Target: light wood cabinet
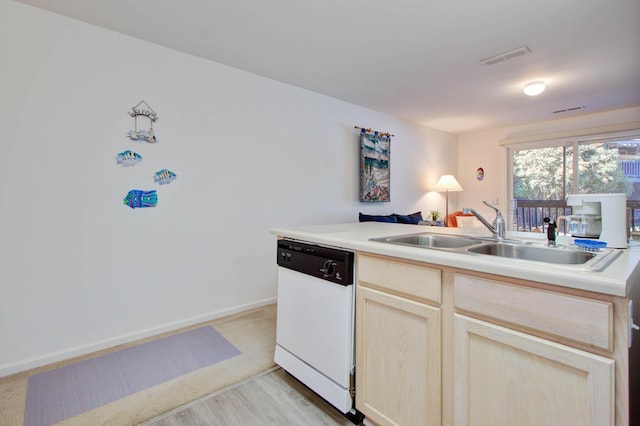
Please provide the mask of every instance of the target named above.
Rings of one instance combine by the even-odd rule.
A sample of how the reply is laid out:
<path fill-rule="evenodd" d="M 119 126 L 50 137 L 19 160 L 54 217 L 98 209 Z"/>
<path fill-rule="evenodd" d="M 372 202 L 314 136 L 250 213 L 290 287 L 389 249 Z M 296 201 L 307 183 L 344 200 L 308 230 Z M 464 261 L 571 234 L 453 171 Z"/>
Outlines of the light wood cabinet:
<path fill-rule="evenodd" d="M 373 275 L 371 281 L 359 280 L 356 295 L 356 406 L 371 421 L 381 425 L 440 425 L 441 401 L 440 394 L 441 390 L 441 344 L 440 307 L 430 305 L 417 298 L 412 299 L 375 288 L 376 283 L 380 285 L 380 275 Z M 386 270 L 398 268 L 412 276 L 412 266 L 408 265 L 406 269 L 397 263 L 368 258 L 364 261 L 374 268 L 381 267 Z M 426 286 L 439 286 L 439 272 L 428 269 Z M 391 281 L 400 280 L 399 288 L 407 284 L 401 277 L 383 279 L 381 286 L 392 285 Z"/>
<path fill-rule="evenodd" d="M 490 425 L 564 425 L 629 426 L 629 404 L 628 299 L 577 290 L 570 290 L 547 284 L 369 254 L 358 253 L 356 297 L 356 407 L 375 425 L 448 425 L 461 426 Z M 636 292 L 629 297 L 640 297 Z"/>
<path fill-rule="evenodd" d="M 615 362 L 612 355 L 614 347 L 613 302 L 535 288 L 458 273 L 454 273 L 454 299 L 456 313 L 454 317 L 455 424 L 459 426 L 529 424 L 559 425 L 574 424 L 600 426 L 615 425 Z M 596 351 L 607 356 L 595 355 Z M 582 350 L 571 345 L 587 349 Z"/>
<path fill-rule="evenodd" d="M 614 424 L 614 361 L 606 358 L 486 322 L 455 314 L 455 358 L 454 363 L 455 387 L 455 426 L 494 425 L 543 425 L 547 426 L 582 425 L 605 426 Z"/>

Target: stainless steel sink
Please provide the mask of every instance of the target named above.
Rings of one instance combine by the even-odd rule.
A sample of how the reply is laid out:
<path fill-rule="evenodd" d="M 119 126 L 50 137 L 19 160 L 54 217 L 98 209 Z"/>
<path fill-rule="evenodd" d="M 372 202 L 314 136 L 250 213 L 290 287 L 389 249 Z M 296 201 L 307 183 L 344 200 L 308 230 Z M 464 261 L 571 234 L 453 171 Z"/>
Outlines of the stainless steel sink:
<path fill-rule="evenodd" d="M 372 241 L 376 241 L 395 244 L 413 246 L 426 248 L 453 249 L 467 247 L 479 244 L 483 241 L 463 237 L 426 234 L 412 234 L 410 235 L 405 235 L 377 238 L 373 238 Z"/>
<path fill-rule="evenodd" d="M 584 264 L 596 257 L 595 253 L 586 251 L 558 248 L 560 247 L 547 247 L 501 243 L 489 243 L 476 247 L 471 247 L 466 250 L 473 253 L 475 253 L 510 258 L 557 264 Z"/>
<path fill-rule="evenodd" d="M 612 263 L 623 252 L 619 250 L 604 249 L 596 252 L 584 251 L 574 247 L 567 247 L 563 246 L 549 247 L 516 240 L 497 240 L 493 238 L 454 236 L 426 233 L 413 234 L 374 238 L 370 240 L 386 243 L 472 255 L 492 256 L 496 258 L 536 262 L 537 264 L 544 263 L 549 266 L 594 272 L 602 271 Z"/>

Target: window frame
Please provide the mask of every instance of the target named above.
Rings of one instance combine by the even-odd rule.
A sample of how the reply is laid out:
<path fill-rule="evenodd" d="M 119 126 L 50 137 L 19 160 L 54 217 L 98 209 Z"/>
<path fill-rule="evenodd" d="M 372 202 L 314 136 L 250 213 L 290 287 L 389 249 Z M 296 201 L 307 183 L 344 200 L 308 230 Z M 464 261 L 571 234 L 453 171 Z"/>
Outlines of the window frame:
<path fill-rule="evenodd" d="M 579 176 L 579 162 L 574 160 L 579 153 L 580 144 L 603 143 L 627 139 L 632 140 L 640 140 L 640 121 L 621 125 L 615 125 L 586 130 L 543 135 L 503 139 L 499 144 L 506 148 L 507 198 L 510 202 L 510 210 L 509 215 L 513 217 L 515 208 L 513 169 L 513 153 L 516 151 L 534 149 L 566 147 L 572 147 L 574 159 L 572 162 L 573 176 Z M 563 181 L 563 192 L 565 199 L 568 194 L 578 193 L 578 179 L 573 179 L 570 190 L 566 186 L 566 179 Z M 507 225 L 509 230 L 513 230 L 513 221 L 509 220 Z M 563 166 L 567 166 L 565 161 Z M 566 176 L 566 169 L 564 175 Z"/>

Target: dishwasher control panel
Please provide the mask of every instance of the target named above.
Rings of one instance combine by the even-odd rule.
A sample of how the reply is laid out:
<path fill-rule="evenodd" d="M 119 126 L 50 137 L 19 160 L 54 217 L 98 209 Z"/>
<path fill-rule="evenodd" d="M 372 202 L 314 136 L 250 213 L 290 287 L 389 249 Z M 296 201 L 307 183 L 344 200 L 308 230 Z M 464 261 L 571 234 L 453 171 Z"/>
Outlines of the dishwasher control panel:
<path fill-rule="evenodd" d="M 354 253 L 346 250 L 283 239 L 278 241 L 277 248 L 277 264 L 282 267 L 336 283 L 344 285 L 349 285 L 353 284 L 354 276 Z"/>

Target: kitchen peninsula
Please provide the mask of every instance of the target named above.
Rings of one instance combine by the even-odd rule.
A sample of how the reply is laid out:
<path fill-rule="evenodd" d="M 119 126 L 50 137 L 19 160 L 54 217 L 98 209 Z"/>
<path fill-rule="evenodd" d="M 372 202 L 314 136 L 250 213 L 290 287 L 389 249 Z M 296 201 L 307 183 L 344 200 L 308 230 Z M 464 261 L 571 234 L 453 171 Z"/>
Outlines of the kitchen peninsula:
<path fill-rule="evenodd" d="M 275 228 L 270 232 L 279 237 L 352 250 L 356 252 L 356 408 L 366 415 L 370 424 L 462 425 L 555 424 L 630 425 L 629 407 L 639 405 L 629 388 L 635 385 L 640 334 L 630 331 L 630 299 L 640 300 L 640 249 L 626 249 L 602 272 L 583 271 L 570 265 L 561 265 L 383 243 L 369 240 L 375 238 L 435 231 L 442 233 L 480 232 L 410 225 L 365 222 L 345 224 Z M 628 348 L 633 333 L 636 341 L 631 353 Z M 523 238 L 521 233 L 507 238 Z"/>

